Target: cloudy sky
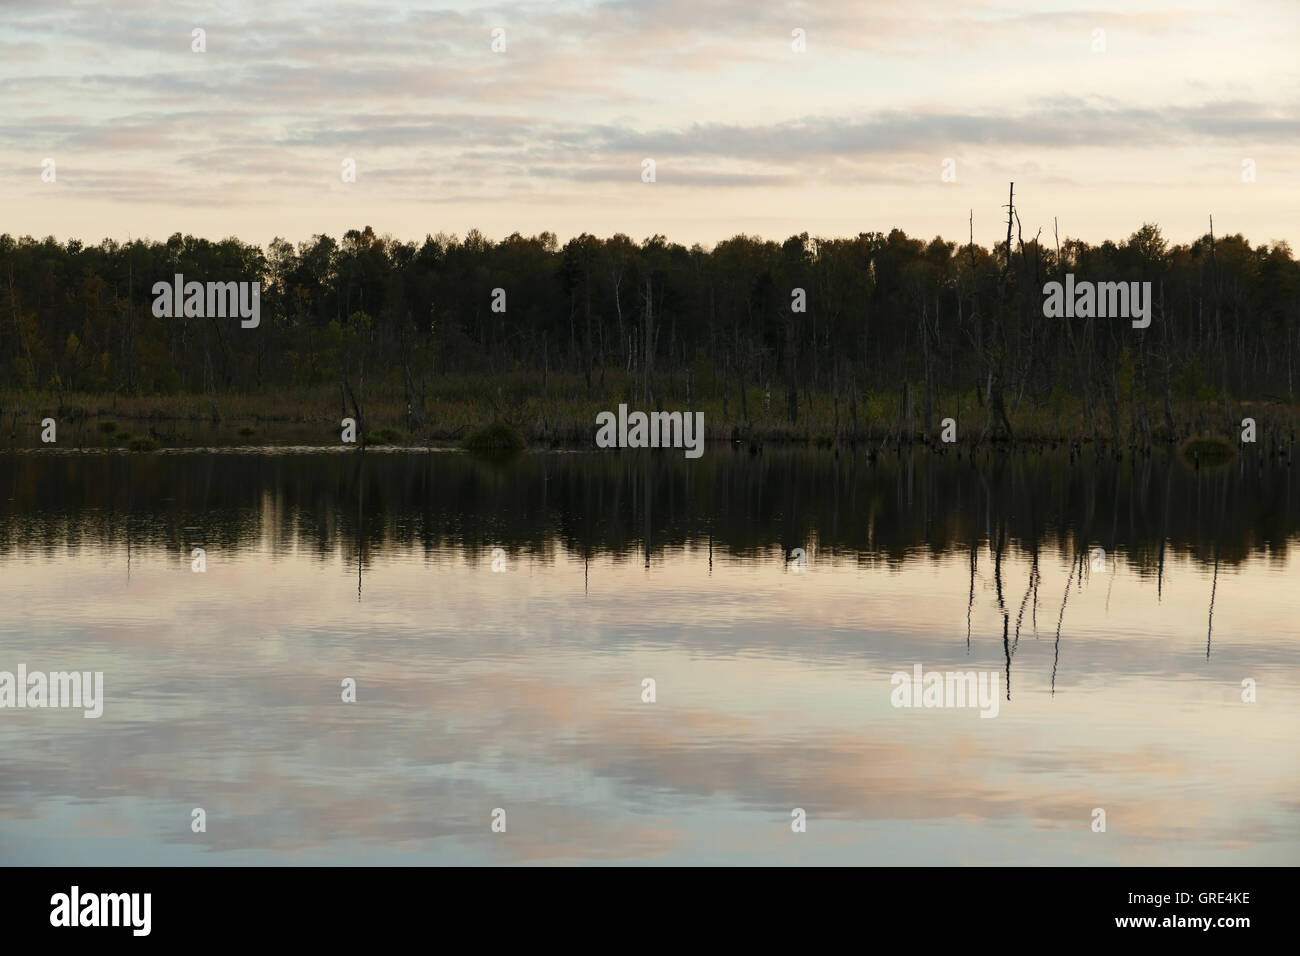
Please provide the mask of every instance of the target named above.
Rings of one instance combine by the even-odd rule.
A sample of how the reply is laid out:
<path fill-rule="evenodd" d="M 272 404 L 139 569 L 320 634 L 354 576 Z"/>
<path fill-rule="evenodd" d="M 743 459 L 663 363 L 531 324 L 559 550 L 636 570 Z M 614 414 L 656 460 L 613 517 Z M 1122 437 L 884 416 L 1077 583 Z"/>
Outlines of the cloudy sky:
<path fill-rule="evenodd" d="M 899 227 L 918 235 L 964 239 L 973 210 L 976 239 L 988 244 L 999 236 L 1008 181 L 1014 180 L 1026 238 L 1040 227 L 1093 241 L 1127 236 L 1145 221 L 1157 221 L 1172 241 L 1202 235 L 1212 214 L 1218 232 L 1300 244 L 1300 4 L 1293 0 L 815 0 L 559 0 L 497 3 L 451 0 L 401 2 L 0 0 L 0 232 L 89 239 L 166 236 L 176 231 L 261 242 L 367 225 L 405 239 L 478 228 L 494 239 L 518 232 L 663 234 L 676 241 L 709 245 L 740 231 L 778 239 L 802 231 L 828 236 Z M 206 53 L 192 52 L 194 28 L 206 30 Z M 645 158 L 654 159 L 656 182 L 641 181 Z M 341 181 L 346 159 L 355 160 L 356 182 Z M 45 159 L 54 160 L 54 182 L 42 181 Z M 491 49 L 496 28 L 504 30 L 505 50 Z"/>

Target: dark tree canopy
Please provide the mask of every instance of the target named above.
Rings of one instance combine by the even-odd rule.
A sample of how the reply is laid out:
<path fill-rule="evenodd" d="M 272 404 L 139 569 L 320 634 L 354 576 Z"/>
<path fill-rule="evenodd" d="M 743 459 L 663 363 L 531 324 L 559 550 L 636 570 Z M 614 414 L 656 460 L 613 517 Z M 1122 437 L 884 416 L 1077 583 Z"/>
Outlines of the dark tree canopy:
<path fill-rule="evenodd" d="M 745 386 L 764 388 L 795 420 L 801 394 L 906 393 L 927 426 L 940 396 L 970 392 L 989 404 L 995 429 L 1007 411 L 1035 405 L 1062 391 L 1079 400 L 1093 430 L 1110 431 L 1131 415 L 1158 429 L 1171 403 L 1251 398 L 1293 401 L 1300 332 L 1300 268 L 1286 243 L 1253 246 L 1239 234 L 1169 246 L 1151 224 L 1122 241 L 1092 245 L 1066 238 L 1058 249 L 1036 239 L 988 249 L 959 242 L 911 238 L 899 230 L 820 240 L 803 234 L 778 242 L 738 234 L 708 250 L 651 238 L 578 236 L 561 246 L 552 233 L 491 242 L 475 230 L 463 238 L 438 234 L 416 244 L 376 235 L 370 227 L 297 244 L 276 238 L 265 250 L 232 238 L 216 241 L 177 234 L 164 241 L 104 242 L 94 245 L 0 235 L 0 383 L 5 389 L 137 395 L 242 391 L 331 385 L 345 378 L 362 355 L 369 387 L 397 387 L 442 376 L 520 372 L 580 376 L 586 390 L 605 390 L 608 376 L 644 376 L 651 394 L 657 382 L 677 396 L 686 380 L 697 396 L 744 395 Z M 1153 324 L 1137 330 L 1121 319 L 1049 319 L 1042 316 L 1043 284 L 1067 272 L 1080 280 L 1152 282 Z M 197 281 L 260 281 L 261 326 L 248 331 L 224 319 L 154 317 L 151 286 L 178 273 Z M 493 311 L 495 289 L 504 290 L 506 311 Z M 807 308 L 796 311 L 797 288 Z"/>

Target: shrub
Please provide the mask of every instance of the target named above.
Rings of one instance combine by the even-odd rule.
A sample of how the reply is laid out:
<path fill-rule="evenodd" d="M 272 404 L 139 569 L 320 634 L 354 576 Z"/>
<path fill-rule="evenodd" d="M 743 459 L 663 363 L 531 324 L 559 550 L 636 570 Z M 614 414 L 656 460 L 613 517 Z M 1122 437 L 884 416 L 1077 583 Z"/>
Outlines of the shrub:
<path fill-rule="evenodd" d="M 1231 461 L 1237 452 L 1230 441 L 1217 436 L 1190 438 L 1184 443 L 1181 450 L 1182 456 L 1187 462 L 1206 466 L 1220 465 Z"/>
<path fill-rule="evenodd" d="M 506 421 L 497 419 L 490 424 L 470 434 L 464 441 L 464 446 L 472 452 L 489 455 L 507 455 L 519 453 L 526 448 L 526 441 L 518 429 Z"/>

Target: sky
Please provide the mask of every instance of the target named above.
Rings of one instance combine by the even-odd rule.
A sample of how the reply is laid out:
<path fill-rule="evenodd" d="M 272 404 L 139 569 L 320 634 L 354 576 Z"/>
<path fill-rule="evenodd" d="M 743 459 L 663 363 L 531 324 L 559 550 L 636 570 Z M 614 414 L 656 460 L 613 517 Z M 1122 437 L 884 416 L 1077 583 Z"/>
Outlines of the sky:
<path fill-rule="evenodd" d="M 175 232 L 264 243 L 277 235 L 295 242 L 364 226 L 406 240 L 478 230 L 493 239 L 519 233 L 656 235 L 708 247 L 739 232 L 779 240 L 802 232 L 827 238 L 900 228 L 912 235 L 994 243 L 1004 233 L 1008 183 L 1014 181 L 1024 236 L 1122 240 L 1146 222 L 1157 222 L 1170 242 L 1188 242 L 1205 233 L 1213 215 L 1216 234 L 1243 233 L 1251 242 L 1300 241 L 1300 3 L 1295 0 L 1044 0 L 1035 3 L 970 0 L 827 0 L 789 3 L 748 0 L 556 0 L 532 3 L 406 2 L 0 0 L 0 233 L 84 239 L 164 238 Z M 654 182 L 642 181 L 646 159 L 654 161 Z M 355 182 L 342 181 L 348 160 L 355 164 Z"/>

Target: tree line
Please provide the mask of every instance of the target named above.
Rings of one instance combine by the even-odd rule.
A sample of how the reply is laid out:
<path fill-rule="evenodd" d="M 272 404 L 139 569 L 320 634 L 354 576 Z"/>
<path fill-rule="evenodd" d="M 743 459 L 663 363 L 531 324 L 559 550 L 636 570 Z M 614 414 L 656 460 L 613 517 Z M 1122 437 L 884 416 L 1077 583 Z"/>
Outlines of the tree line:
<path fill-rule="evenodd" d="M 542 388 L 563 377 L 592 400 L 627 399 L 644 407 L 720 402 L 725 414 L 749 422 L 758 394 L 794 426 L 816 396 L 832 396 L 837 418 L 856 423 L 864 394 L 896 396 L 899 419 L 930 432 L 953 394 L 974 398 L 985 434 L 1013 436 L 1018 414 L 1068 396 L 1090 432 L 1100 437 L 1173 435 L 1180 410 L 1191 404 L 1229 422 L 1244 401 L 1293 403 L 1300 332 L 1300 267 L 1285 241 L 1252 246 L 1242 235 L 1205 235 L 1189 244 L 1169 245 L 1156 225 L 1144 225 L 1122 242 L 1023 237 L 1015 207 L 1009 204 L 1006 240 L 989 249 L 974 243 L 909 237 L 899 229 L 828 240 L 800 234 L 778 242 L 739 234 L 708 249 L 652 238 L 578 236 L 561 245 L 553 233 L 491 241 L 475 230 L 463 238 L 438 233 L 416 243 L 378 235 L 369 227 L 298 243 L 276 238 L 265 249 L 231 238 L 215 241 L 177 233 L 166 240 L 97 243 L 0 235 L 0 380 L 9 390 L 73 394 L 171 395 L 273 392 L 286 387 L 336 389 L 343 404 L 368 390 L 400 398 L 421 426 L 428 395 L 443 381 L 495 383 L 525 374 Z M 1151 282 L 1154 320 L 1143 330 L 1117 318 L 1046 319 L 1043 285 L 1068 273 L 1083 282 Z M 261 282 L 261 324 L 254 330 L 222 317 L 155 317 L 153 286 L 179 273 L 188 280 Z"/>

